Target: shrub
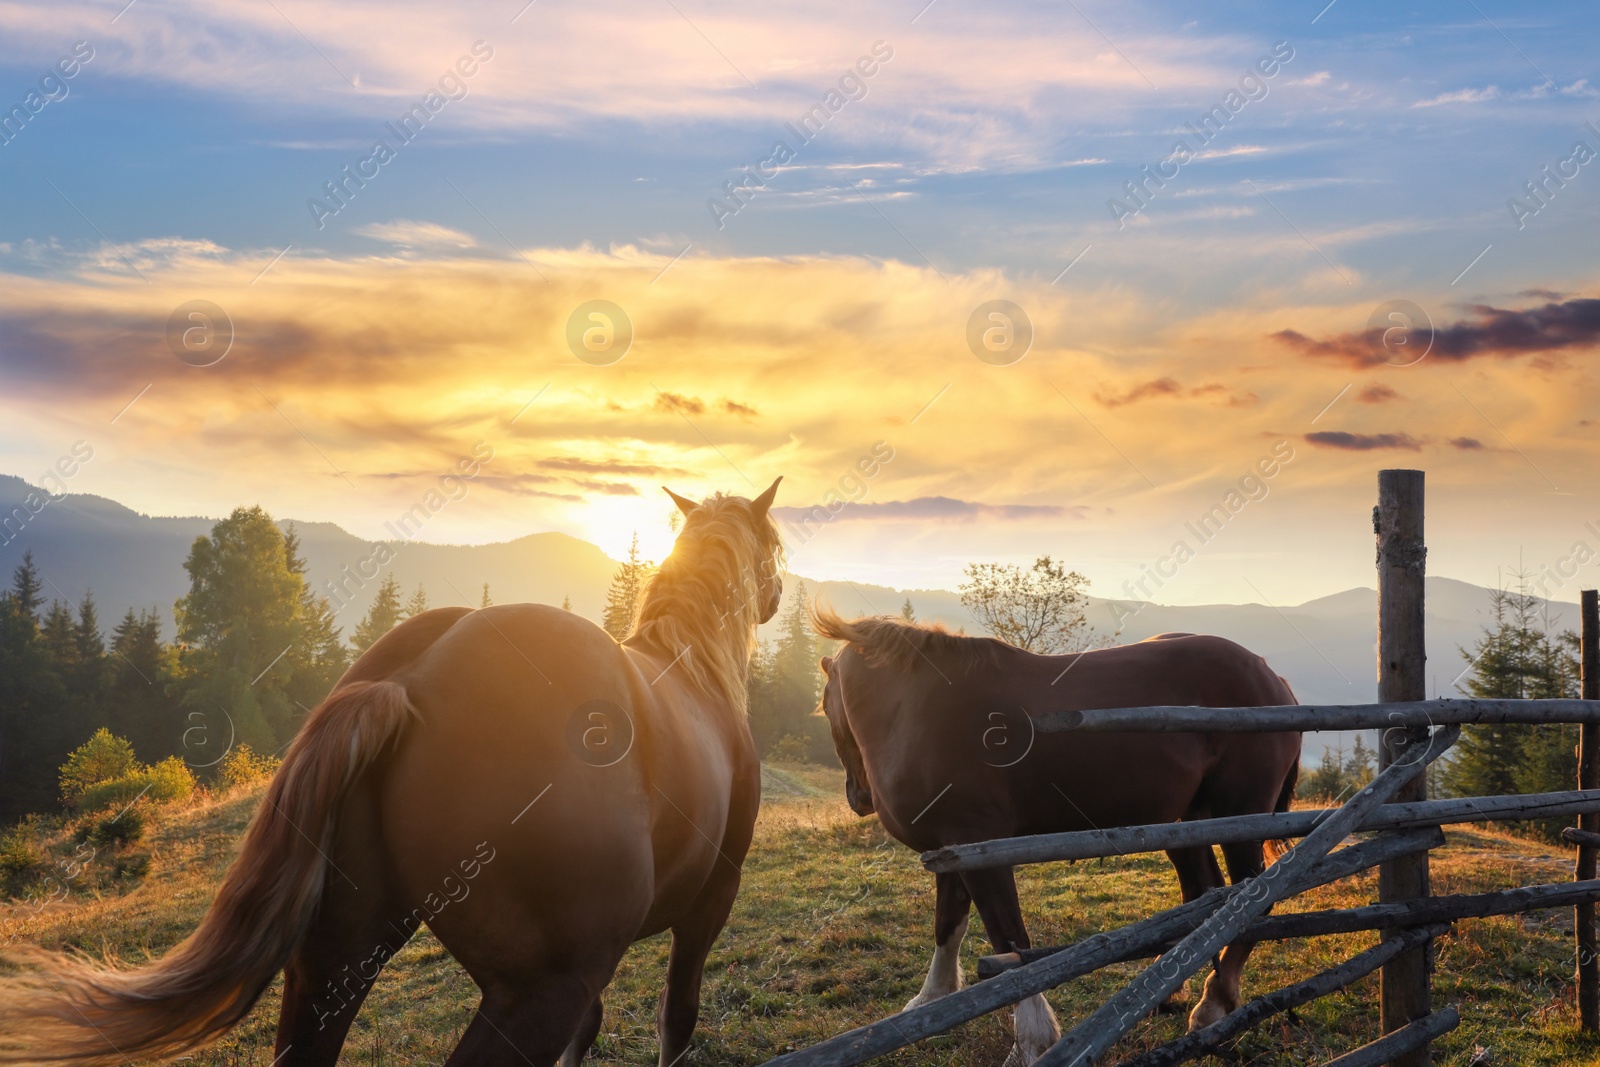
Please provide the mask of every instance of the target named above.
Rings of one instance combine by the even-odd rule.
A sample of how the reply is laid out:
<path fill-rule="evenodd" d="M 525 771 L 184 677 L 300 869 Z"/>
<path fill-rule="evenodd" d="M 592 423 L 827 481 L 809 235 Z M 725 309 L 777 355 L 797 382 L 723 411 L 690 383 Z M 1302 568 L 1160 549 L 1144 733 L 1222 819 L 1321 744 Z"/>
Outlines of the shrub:
<path fill-rule="evenodd" d="M 269 778 L 282 762 L 274 756 L 258 756 L 248 744 L 242 743 L 230 750 L 220 763 L 217 770 L 217 784 L 225 790 L 237 786 L 254 784 Z"/>
<path fill-rule="evenodd" d="M 798 763 L 809 762 L 810 746 L 808 739 L 794 734 L 786 734 L 774 742 L 768 754 L 770 760 L 776 762 L 793 762 Z"/>
<path fill-rule="evenodd" d="M 187 799 L 192 793 L 197 781 L 181 759 L 170 757 L 151 767 L 139 767 L 117 778 L 92 785 L 81 793 L 75 805 L 81 810 L 88 812 L 99 811 L 113 807 L 126 807 L 145 797 L 158 802 Z"/>
<path fill-rule="evenodd" d="M 41 870 L 45 862 L 45 855 L 30 836 L 19 826 L 0 837 L 0 887 L 11 890 L 24 884 Z"/>
<path fill-rule="evenodd" d="M 60 782 L 62 798 L 69 805 L 75 806 L 86 791 L 96 785 L 121 778 L 140 769 L 132 746 L 127 740 L 114 735 L 102 727 L 86 742 L 72 753 L 60 769 Z"/>
<path fill-rule="evenodd" d="M 143 837 L 146 825 L 145 816 L 135 807 L 128 807 L 111 816 L 98 820 L 94 825 L 89 835 L 89 842 L 98 846 L 109 845 L 127 845 L 135 843 Z"/>

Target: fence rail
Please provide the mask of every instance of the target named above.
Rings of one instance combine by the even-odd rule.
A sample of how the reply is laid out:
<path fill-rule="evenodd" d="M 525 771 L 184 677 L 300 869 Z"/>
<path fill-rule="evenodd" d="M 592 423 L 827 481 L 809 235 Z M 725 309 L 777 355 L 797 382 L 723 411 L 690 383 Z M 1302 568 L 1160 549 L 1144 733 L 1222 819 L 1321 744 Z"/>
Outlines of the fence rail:
<path fill-rule="evenodd" d="M 1357 705 L 1293 705 L 1219 708 L 1188 706 L 1159 706 L 1058 711 L 1041 714 L 1033 719 L 1037 732 L 1308 732 L 1436 726 L 1446 724 L 1515 724 L 1600 723 L 1600 699 L 1476 700 L 1442 699 Z"/>

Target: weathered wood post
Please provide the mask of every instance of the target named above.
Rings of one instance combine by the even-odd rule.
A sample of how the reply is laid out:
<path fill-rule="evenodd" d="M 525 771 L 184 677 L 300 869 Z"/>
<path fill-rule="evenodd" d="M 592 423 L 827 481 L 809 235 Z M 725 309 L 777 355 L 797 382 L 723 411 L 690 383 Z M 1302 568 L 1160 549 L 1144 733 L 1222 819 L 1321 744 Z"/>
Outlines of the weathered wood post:
<path fill-rule="evenodd" d="M 1577 996 L 1581 1028 L 1590 1032 L 1600 1031 L 1600 949 L 1596 936 L 1596 905 L 1591 902 L 1575 907 L 1575 929 L 1577 964 Z M 1583 590 L 1581 594 L 1581 640 L 1582 698 L 1591 700 L 1600 699 L 1600 594 L 1595 590 Z M 1578 789 L 1595 789 L 1600 775 L 1600 724 L 1587 722 L 1581 725 L 1578 758 Z M 1581 880 L 1596 878 L 1597 850 L 1593 845 L 1579 844 L 1575 866 L 1575 878 Z M 1579 816 L 1578 829 L 1593 832 L 1600 831 L 1600 815 L 1591 814 Z"/>
<path fill-rule="evenodd" d="M 1379 500 L 1374 512 L 1378 579 L 1378 701 L 1419 701 L 1426 698 L 1424 596 L 1426 550 L 1424 538 L 1424 471 L 1391 469 L 1379 471 Z M 1431 1009 L 1430 979 L 1432 943 L 1404 953 L 1383 966 L 1381 980 L 1381 1027 L 1384 1033 L 1394 1032 L 1428 1015 Z M 1420 773 L 1393 798 L 1396 802 L 1426 799 L 1426 773 L 1419 758 L 1429 740 L 1427 727 L 1393 727 L 1382 732 L 1379 756 L 1380 768 L 1404 761 L 1417 761 Z M 1385 863 L 1379 867 L 1379 901 L 1397 902 L 1430 895 L 1428 854 L 1424 852 Z M 1430 1067 L 1431 1044 L 1425 1043 L 1390 1060 L 1391 1067 Z"/>

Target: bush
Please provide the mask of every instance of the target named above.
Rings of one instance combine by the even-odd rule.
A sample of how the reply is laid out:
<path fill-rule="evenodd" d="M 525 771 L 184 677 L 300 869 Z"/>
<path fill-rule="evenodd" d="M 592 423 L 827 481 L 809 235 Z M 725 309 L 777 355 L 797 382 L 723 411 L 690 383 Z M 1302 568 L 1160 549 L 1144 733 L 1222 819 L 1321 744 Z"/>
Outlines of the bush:
<path fill-rule="evenodd" d="M 146 825 L 145 816 L 135 807 L 128 807 L 113 815 L 95 822 L 88 837 L 89 842 L 97 846 L 112 845 L 123 846 L 138 842 L 143 836 Z"/>
<path fill-rule="evenodd" d="M 810 746 L 808 739 L 792 734 L 786 734 L 774 742 L 767 756 L 770 760 L 776 762 L 809 762 Z"/>
<path fill-rule="evenodd" d="M 217 770 L 217 785 L 224 790 L 238 786 L 255 784 L 271 777 L 281 763 L 277 757 L 257 755 L 248 744 L 241 743 L 230 750 L 220 763 Z"/>
<path fill-rule="evenodd" d="M 117 778 L 92 785 L 81 793 L 76 803 L 79 810 L 92 812 L 114 807 L 126 807 L 145 797 L 158 802 L 187 799 L 192 793 L 197 781 L 181 759 L 170 757 L 151 767 L 139 767 Z"/>
<path fill-rule="evenodd" d="M 132 746 L 127 740 L 114 735 L 102 727 L 86 742 L 72 753 L 60 769 L 60 783 L 62 798 L 69 806 L 76 806 L 85 792 L 96 785 L 122 778 L 140 769 Z"/>
<path fill-rule="evenodd" d="M 9 891 L 21 886 L 30 880 L 42 869 L 45 863 L 45 856 L 30 835 L 20 827 L 0 836 L 0 886 Z"/>

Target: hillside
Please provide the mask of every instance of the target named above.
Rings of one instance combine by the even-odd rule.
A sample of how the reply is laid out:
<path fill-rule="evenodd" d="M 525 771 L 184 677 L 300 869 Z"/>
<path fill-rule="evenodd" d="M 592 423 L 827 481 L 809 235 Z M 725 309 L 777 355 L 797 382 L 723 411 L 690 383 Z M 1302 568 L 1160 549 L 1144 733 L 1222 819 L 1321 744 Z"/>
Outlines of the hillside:
<path fill-rule="evenodd" d="M 920 985 L 930 950 L 933 884 L 910 851 L 887 838 L 876 818 L 858 819 L 841 801 L 842 773 L 787 766 L 765 768 L 763 805 L 740 896 L 709 961 L 694 1061 L 742 1067 L 896 1012 Z M 132 965 L 165 952 L 190 932 L 208 904 L 259 795 L 259 787 L 157 813 L 145 844 L 100 852 L 63 901 L 0 904 L 0 940 L 114 953 Z M 1437 947 L 1436 1004 L 1457 1003 L 1463 1025 L 1438 1043 L 1437 1064 L 1463 1067 L 1480 1047 L 1490 1052 L 1476 1063 L 1555 1067 L 1594 1063 L 1600 1046 L 1577 1035 L 1570 983 L 1572 953 L 1570 912 L 1461 922 Z M 356 1022 L 341 1063 L 376 1067 L 442 1063 L 470 1017 L 477 995 L 462 969 L 426 932 L 412 940 L 384 970 Z M 1035 943 L 1063 943 L 1139 919 L 1177 902 L 1176 882 L 1164 857 L 1147 855 L 1091 863 L 1039 865 L 1019 870 L 1020 895 Z M 1377 1036 L 1376 976 L 1246 1035 L 1237 1049 L 1240 1067 L 1287 1067 L 1326 1061 Z M 1459 827 L 1433 858 L 1435 892 L 1474 892 L 1570 879 L 1570 860 L 1559 850 L 1492 829 Z M 662 935 L 632 948 L 610 988 L 595 1064 L 654 1064 L 654 1015 L 669 942 Z M 1354 934 L 1259 947 L 1246 974 L 1245 994 L 1254 996 L 1307 976 L 1372 944 L 1372 934 Z M 895 1064 L 991 1067 L 1004 1059 L 1010 1040 L 998 1017 L 988 1016 L 894 1056 Z M 202 1067 L 269 1067 L 280 985 L 276 983 L 239 1029 L 192 1061 Z M 1079 1019 L 1138 970 L 1129 963 L 1075 981 L 1048 996 L 1063 1021 Z M 1329 885 L 1278 910 L 1361 905 L 1375 898 L 1375 875 Z M 1182 1016 L 1160 1016 L 1142 1023 L 1122 1049 L 1123 1055 L 1179 1036 Z M 969 981 L 986 946 L 976 919 L 961 954 Z M 75 852 L 68 827 L 52 831 L 52 863 L 68 862 Z"/>

